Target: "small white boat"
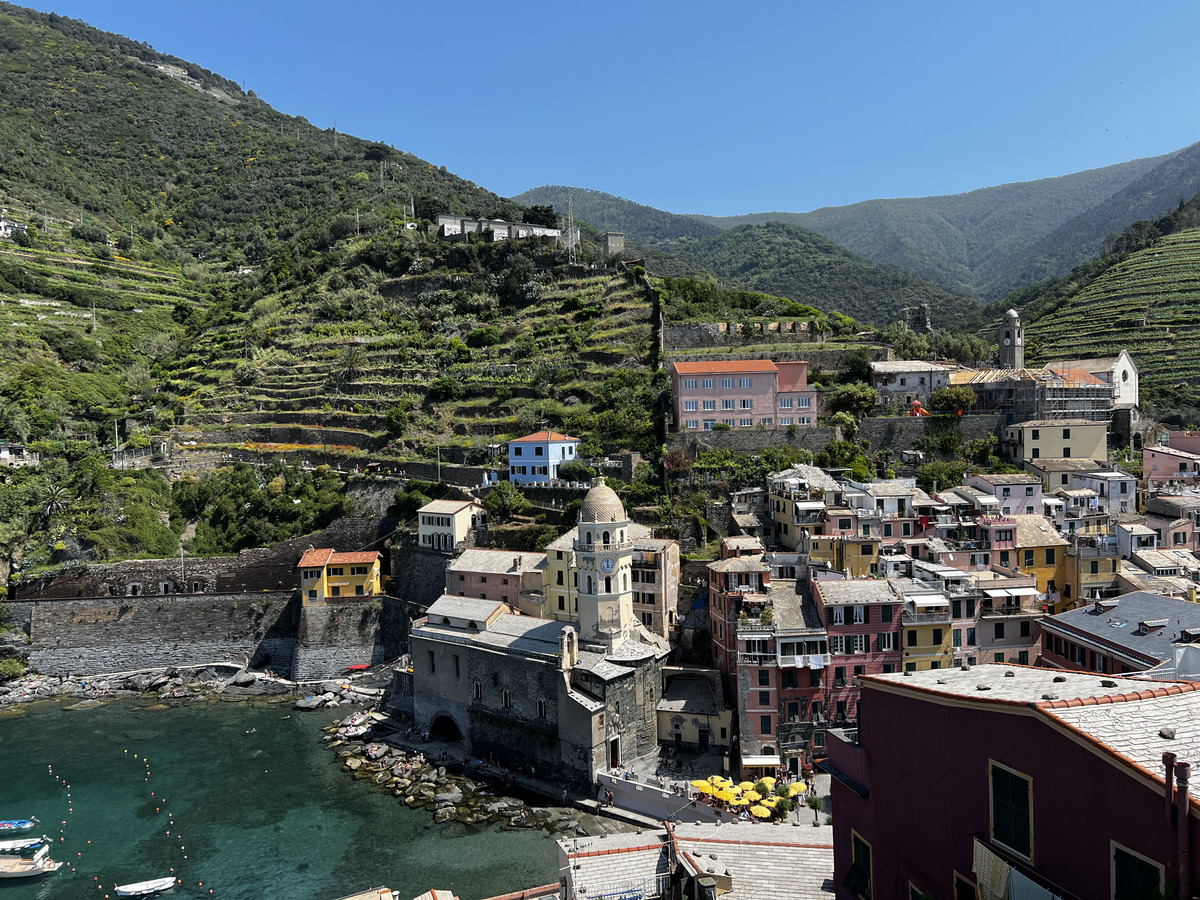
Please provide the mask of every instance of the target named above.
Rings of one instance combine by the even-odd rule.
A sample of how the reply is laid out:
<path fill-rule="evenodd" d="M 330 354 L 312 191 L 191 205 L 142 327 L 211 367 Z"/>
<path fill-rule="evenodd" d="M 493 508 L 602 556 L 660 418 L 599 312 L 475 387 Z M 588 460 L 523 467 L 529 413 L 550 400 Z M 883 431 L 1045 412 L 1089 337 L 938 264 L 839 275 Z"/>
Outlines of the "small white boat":
<path fill-rule="evenodd" d="M 35 876 L 56 872 L 64 863 L 54 861 L 48 858 L 49 846 L 44 846 L 32 857 L 0 857 L 0 878 L 19 878 Z"/>
<path fill-rule="evenodd" d="M 24 851 L 37 849 L 42 843 L 49 844 L 50 840 L 48 836 L 44 836 L 0 841 L 0 855 L 5 854 L 18 854 Z"/>
<path fill-rule="evenodd" d="M 158 892 L 167 890 L 175 886 L 177 879 L 173 876 L 116 886 L 115 891 L 118 896 L 148 896 Z"/>

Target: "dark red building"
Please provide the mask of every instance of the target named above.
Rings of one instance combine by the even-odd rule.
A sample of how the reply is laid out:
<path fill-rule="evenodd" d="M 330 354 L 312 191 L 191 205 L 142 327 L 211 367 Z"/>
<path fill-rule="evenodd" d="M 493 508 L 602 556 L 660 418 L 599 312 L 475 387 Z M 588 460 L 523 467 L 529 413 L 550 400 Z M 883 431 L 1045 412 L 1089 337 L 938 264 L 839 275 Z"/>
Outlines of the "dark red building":
<path fill-rule="evenodd" d="M 859 728 L 829 731 L 827 769 L 833 776 L 836 892 L 840 898 L 966 898 L 1001 897 L 1142 900 L 1168 895 L 1192 897 L 1200 858 L 1200 806 L 1189 792 L 1190 762 L 1200 762 L 1200 683 L 1161 682 L 1014 666 L 985 666 L 860 677 Z M 1176 895 L 1168 892 L 1182 880 L 1186 889 Z"/>

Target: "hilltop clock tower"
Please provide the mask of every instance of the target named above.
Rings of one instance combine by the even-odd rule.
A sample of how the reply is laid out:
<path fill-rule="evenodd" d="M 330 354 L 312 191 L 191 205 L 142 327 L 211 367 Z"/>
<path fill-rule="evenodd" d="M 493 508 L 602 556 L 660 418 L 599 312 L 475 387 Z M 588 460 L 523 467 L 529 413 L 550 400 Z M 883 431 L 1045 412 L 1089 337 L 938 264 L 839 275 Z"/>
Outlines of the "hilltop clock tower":
<path fill-rule="evenodd" d="M 583 640 L 604 641 L 612 651 L 626 640 L 637 623 L 633 609 L 631 583 L 633 544 L 629 521 L 618 495 L 598 477 L 595 484 L 585 497 L 579 515 L 574 551 L 578 572 L 578 598 L 580 635 Z"/>
<path fill-rule="evenodd" d="M 1004 369 L 1024 369 L 1024 331 L 1019 314 L 1015 309 L 1009 309 L 1005 314 L 999 336 L 999 366 Z"/>

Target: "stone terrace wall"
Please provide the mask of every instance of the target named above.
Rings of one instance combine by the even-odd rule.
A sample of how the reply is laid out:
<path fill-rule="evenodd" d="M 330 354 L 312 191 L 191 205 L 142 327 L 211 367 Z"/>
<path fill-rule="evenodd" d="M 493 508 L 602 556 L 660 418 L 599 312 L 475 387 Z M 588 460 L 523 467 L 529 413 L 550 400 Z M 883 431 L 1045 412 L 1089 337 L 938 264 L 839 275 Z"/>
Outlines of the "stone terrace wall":
<path fill-rule="evenodd" d="M 291 673 L 300 603 L 291 591 L 262 593 L 171 595 L 39 601 L 30 604 L 30 665 L 46 674 L 99 674 L 146 668 L 230 661 L 240 663 L 249 655 L 252 665 L 267 666 L 282 674 Z"/>
<path fill-rule="evenodd" d="M 873 452 L 887 448 L 895 453 L 914 448 L 916 443 L 925 436 L 928 425 L 931 421 L 945 421 L 938 417 L 882 417 L 863 419 L 855 439 L 870 441 Z M 957 418 L 963 445 L 995 433 L 999 437 L 1003 417 L 997 414 L 985 415 L 965 415 Z"/>
<path fill-rule="evenodd" d="M 693 453 L 704 447 L 732 450 L 738 452 L 755 452 L 768 447 L 796 447 L 808 449 L 816 452 L 840 436 L 840 430 L 834 427 L 798 427 L 794 436 L 789 435 L 787 428 L 749 429 L 736 429 L 729 431 L 694 431 L 669 433 L 667 438 L 668 448 L 681 448 Z"/>

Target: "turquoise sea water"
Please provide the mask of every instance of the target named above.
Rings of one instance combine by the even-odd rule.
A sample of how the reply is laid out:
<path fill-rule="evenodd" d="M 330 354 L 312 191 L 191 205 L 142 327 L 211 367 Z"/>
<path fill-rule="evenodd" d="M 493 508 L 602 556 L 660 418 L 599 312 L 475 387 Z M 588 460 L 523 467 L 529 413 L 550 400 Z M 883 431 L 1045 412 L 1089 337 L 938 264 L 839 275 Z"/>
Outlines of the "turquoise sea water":
<path fill-rule="evenodd" d="M 432 824 L 430 816 L 343 774 L 319 738 L 332 714 L 293 712 L 288 706 L 211 703 L 166 710 L 148 710 L 149 702 L 125 700 L 95 710 L 67 711 L 51 702 L 0 715 L 0 818 L 37 816 L 56 844 L 50 855 L 69 864 L 57 873 L 33 879 L 0 880 L 0 900 L 102 900 L 118 884 L 165 876 L 174 868 L 184 884 L 161 896 L 170 900 L 210 897 L 229 900 L 329 900 L 384 883 L 408 899 L 432 888 L 448 889 L 469 900 L 557 881 L 557 847 L 546 833 Z"/>

